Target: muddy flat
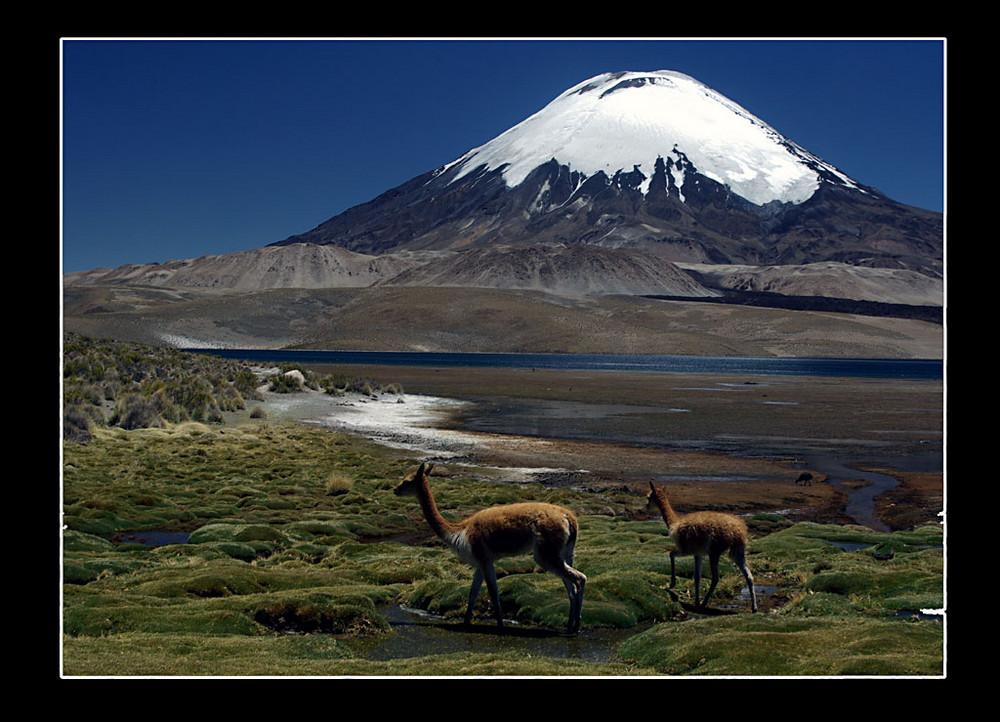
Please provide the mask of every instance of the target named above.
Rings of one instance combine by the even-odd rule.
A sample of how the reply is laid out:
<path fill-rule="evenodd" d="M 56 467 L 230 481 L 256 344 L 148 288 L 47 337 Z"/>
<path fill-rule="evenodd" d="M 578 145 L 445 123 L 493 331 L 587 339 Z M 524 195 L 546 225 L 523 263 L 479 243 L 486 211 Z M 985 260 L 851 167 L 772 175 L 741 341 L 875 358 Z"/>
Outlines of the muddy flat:
<path fill-rule="evenodd" d="M 757 376 L 607 371 L 339 365 L 312 367 L 319 373 L 358 375 L 403 385 L 404 395 L 365 402 L 389 414 L 388 427 L 403 436 L 404 427 L 422 427 L 420 450 L 446 464 L 485 467 L 501 480 L 536 480 L 597 490 L 612 485 L 642 493 L 649 481 L 671 484 L 671 497 L 681 509 L 709 508 L 744 513 L 775 511 L 800 519 L 863 524 L 877 528 L 900 528 L 935 519 L 943 504 L 943 385 L 941 381 Z M 425 398 L 448 400 L 423 412 L 410 411 L 408 405 Z M 810 484 L 795 483 L 803 470 L 814 475 Z M 394 425 L 391 415 L 405 413 L 410 417 Z"/>

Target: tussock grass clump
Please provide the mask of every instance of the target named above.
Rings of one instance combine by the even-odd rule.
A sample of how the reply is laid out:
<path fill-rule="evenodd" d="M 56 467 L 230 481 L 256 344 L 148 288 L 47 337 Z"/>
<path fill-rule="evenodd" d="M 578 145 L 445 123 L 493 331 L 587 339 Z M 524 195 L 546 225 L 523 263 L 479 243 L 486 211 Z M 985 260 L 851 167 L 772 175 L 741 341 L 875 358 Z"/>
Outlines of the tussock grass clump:
<path fill-rule="evenodd" d="M 171 409 L 163 407 L 150 397 L 133 394 L 128 394 L 118 400 L 111 415 L 108 420 L 109 425 L 118 426 L 126 430 L 161 427 L 166 423 L 163 413 L 170 415 Z"/>
<path fill-rule="evenodd" d="M 367 377 L 350 376 L 345 374 L 334 373 L 325 375 L 317 380 L 317 384 L 328 394 L 335 395 L 342 395 L 348 393 L 357 393 L 370 396 L 380 393 L 387 394 L 400 395 L 404 394 L 402 385 L 398 383 L 383 383 Z"/>
<path fill-rule="evenodd" d="M 79 443 L 87 443 L 92 439 L 94 426 L 104 423 L 104 415 L 98 407 L 77 403 L 69 403 L 64 407 L 63 420 L 63 439 Z"/>
<path fill-rule="evenodd" d="M 92 339 L 67 332 L 63 340 L 63 396 L 68 418 L 65 424 L 64 438 L 82 443 L 89 441 L 83 421 L 87 419 L 91 425 L 109 425 L 129 429 L 150 428 L 190 420 L 221 423 L 224 412 L 245 409 L 247 399 L 259 398 L 256 388 L 258 379 L 246 363 L 133 343 Z M 86 417 L 80 415 L 81 407 L 88 407 Z"/>
<path fill-rule="evenodd" d="M 304 382 L 300 375 L 289 373 L 283 373 L 270 376 L 268 389 L 272 392 L 277 393 L 293 393 L 302 391 L 304 387 Z"/>
<path fill-rule="evenodd" d="M 346 494 L 352 490 L 354 485 L 354 479 L 342 473 L 335 472 L 328 477 L 326 483 L 326 494 L 330 496 L 334 496 Z"/>

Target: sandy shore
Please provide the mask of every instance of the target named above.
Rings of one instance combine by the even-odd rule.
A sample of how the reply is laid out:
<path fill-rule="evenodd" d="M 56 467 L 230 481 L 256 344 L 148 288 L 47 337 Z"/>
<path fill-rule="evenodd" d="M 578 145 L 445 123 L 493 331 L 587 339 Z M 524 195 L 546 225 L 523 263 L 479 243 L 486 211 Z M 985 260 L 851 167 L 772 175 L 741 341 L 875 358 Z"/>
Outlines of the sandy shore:
<path fill-rule="evenodd" d="M 557 468 L 551 466 L 494 464 L 484 460 L 515 453 L 527 460 L 542 458 L 554 443 L 543 439 L 465 431 L 448 427 L 469 402 L 441 397 L 415 394 L 388 394 L 376 397 L 354 394 L 336 397 L 317 392 L 306 392 L 298 394 L 268 394 L 267 407 L 271 416 L 320 424 L 335 430 L 359 435 L 383 445 L 415 452 L 424 458 L 486 470 L 491 478 L 511 482 L 528 482 L 564 474 L 587 474 L 585 470 Z"/>

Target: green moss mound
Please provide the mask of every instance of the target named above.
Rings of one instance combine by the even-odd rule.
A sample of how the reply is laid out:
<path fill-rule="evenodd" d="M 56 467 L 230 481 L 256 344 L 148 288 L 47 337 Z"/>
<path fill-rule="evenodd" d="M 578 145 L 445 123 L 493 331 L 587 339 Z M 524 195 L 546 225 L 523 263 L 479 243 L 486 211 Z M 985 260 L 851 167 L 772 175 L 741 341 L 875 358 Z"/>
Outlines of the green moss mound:
<path fill-rule="evenodd" d="M 635 636 L 623 645 L 620 654 L 624 659 L 668 675 L 827 676 L 914 675 L 941 675 L 943 671 L 943 628 L 940 623 L 830 617 L 819 619 L 806 619 L 756 615 L 717 619 L 703 619 L 678 625 L 664 624 Z"/>

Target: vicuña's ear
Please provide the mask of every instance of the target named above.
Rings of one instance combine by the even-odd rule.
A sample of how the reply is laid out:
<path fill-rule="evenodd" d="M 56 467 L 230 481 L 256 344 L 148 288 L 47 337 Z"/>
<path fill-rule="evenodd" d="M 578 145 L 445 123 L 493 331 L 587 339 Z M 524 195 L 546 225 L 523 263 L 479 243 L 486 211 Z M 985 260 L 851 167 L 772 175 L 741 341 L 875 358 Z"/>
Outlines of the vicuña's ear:
<path fill-rule="evenodd" d="M 430 476 L 432 471 L 434 467 L 434 465 L 432 464 L 426 468 L 425 474 L 426 476 Z"/>
<path fill-rule="evenodd" d="M 653 491 L 655 491 L 655 486 L 653 482 L 651 481 L 649 481 L 650 490 Z"/>

